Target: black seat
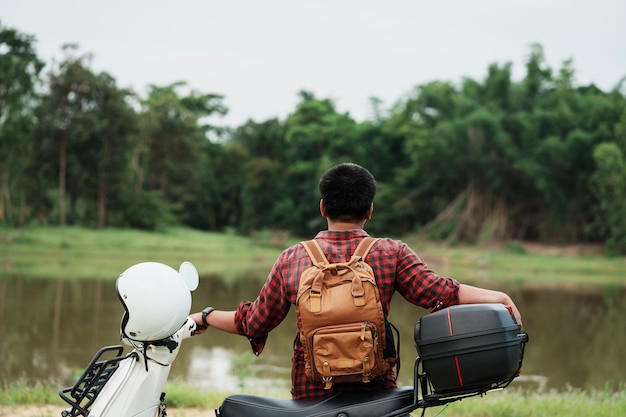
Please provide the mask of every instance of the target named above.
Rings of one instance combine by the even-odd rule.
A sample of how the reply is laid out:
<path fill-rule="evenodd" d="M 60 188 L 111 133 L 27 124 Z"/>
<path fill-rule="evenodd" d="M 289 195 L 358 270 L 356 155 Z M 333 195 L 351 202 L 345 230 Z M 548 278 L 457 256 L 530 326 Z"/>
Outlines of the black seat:
<path fill-rule="evenodd" d="M 261 417 L 336 417 L 340 416 L 359 417 L 373 417 L 392 416 L 394 411 L 403 410 L 403 414 L 407 414 L 412 411 L 411 407 L 414 403 L 414 389 L 412 385 L 388 390 L 373 392 L 345 392 L 321 399 L 305 400 L 299 400 L 281 399 L 254 395 L 238 394 L 226 397 L 216 414 L 220 417 L 244 417 L 248 416 Z"/>

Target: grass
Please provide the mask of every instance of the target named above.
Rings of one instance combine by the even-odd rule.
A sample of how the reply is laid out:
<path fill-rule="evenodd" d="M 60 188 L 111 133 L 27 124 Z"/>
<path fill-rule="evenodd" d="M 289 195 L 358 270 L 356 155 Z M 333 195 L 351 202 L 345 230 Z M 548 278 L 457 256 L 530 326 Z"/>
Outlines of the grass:
<path fill-rule="evenodd" d="M 564 286 L 626 286 L 626 258 L 622 257 L 611 258 L 604 256 L 597 250 L 586 249 L 582 246 L 559 247 L 555 246 L 533 246 L 528 250 L 524 250 L 522 244 L 513 244 L 509 243 L 499 247 L 457 245 L 453 246 L 421 241 L 415 238 L 408 237 L 406 241 L 437 273 L 458 278 L 465 282 L 503 281 L 512 284 L 521 285 Z"/>
<path fill-rule="evenodd" d="M 512 390 L 499 392 L 489 393 L 483 398 L 478 397 L 467 399 L 457 403 L 449 404 L 440 415 L 448 417 L 485 417 L 489 416 L 508 417 L 574 417 L 579 416 L 610 417 L 626 415 L 626 390 L 614 392 L 608 390 L 588 392 L 578 390 L 539 392 L 525 392 Z M 436 416 L 444 407 L 438 407 L 427 411 L 427 416 Z"/>
<path fill-rule="evenodd" d="M 234 280 L 251 272 L 264 279 L 282 248 L 298 241 L 278 234 L 259 233 L 251 239 L 231 234 L 204 232 L 182 228 L 176 228 L 161 232 L 150 232 L 114 229 L 94 230 L 70 227 L 33 227 L 22 229 L 0 229 L 0 276 L 25 276 L 31 278 L 98 279 L 114 279 L 129 266 L 142 261 L 156 261 L 165 263 L 176 268 L 183 261 L 188 260 L 195 264 L 201 275 L 216 275 L 225 280 Z M 465 282 L 502 282 L 515 285 L 583 285 L 606 286 L 626 284 L 626 261 L 624 257 L 608 258 L 598 254 L 587 254 L 582 249 L 567 252 L 566 256 L 560 254 L 527 252 L 517 244 L 509 244 L 499 248 L 475 246 L 451 246 L 422 240 L 409 236 L 405 240 L 438 274 L 456 277 Z"/>
<path fill-rule="evenodd" d="M 216 274 L 225 280 L 235 279 L 252 271 L 268 271 L 281 250 L 264 242 L 233 235 L 202 232 L 183 228 L 177 228 L 162 232 L 149 232 L 113 229 L 93 230 L 78 228 L 33 227 L 25 229 L 0 229 L 0 274 L 7 276 L 21 275 L 31 278 L 98 279 L 116 279 L 121 272 L 136 263 L 147 261 L 158 261 L 176 268 L 185 260 L 193 262 L 202 275 Z"/>
<path fill-rule="evenodd" d="M 62 404 L 63 402 L 58 395 L 59 388 L 50 382 L 46 382 L 28 383 L 23 380 L 19 380 L 14 382 L 4 384 L 0 390 L 0 404 L 11 406 L 35 404 L 37 405 L 50 404 Z"/>
<path fill-rule="evenodd" d="M 425 416 L 430 417 L 440 416 L 451 417 L 486 417 L 490 416 L 507 417 L 571 417 L 580 416 L 609 417 L 626 415 L 626 389 L 612 391 L 607 389 L 588 392 L 580 390 L 550 391 L 524 391 L 513 389 L 488 393 L 483 397 L 474 397 L 440 407 L 434 407 L 426 410 Z M 0 405 L 12 407 L 27 406 L 58 405 L 66 404 L 56 395 L 58 387 L 48 384 L 38 383 L 30 386 L 19 381 L 0 388 Z M 230 393 L 214 392 L 208 393 L 182 382 L 168 382 L 165 388 L 167 405 L 169 409 L 194 408 L 209 410 L 219 407 L 224 397 Z M 413 415 L 418 416 L 422 413 L 418 409 Z"/>

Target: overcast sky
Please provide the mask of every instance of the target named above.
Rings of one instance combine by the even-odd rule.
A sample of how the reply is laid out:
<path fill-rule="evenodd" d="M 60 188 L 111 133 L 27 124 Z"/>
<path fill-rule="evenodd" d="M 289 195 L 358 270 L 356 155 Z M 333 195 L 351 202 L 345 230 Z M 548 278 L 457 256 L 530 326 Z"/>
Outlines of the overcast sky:
<path fill-rule="evenodd" d="M 221 123 L 236 127 L 249 118 L 260 122 L 272 117 L 285 118 L 295 107 L 300 89 L 311 91 L 319 98 L 333 98 L 340 112 L 348 112 L 358 121 L 364 120 L 369 114 L 369 97 L 378 97 L 388 107 L 416 86 L 434 80 L 458 82 L 465 76 L 483 81 L 489 64 L 512 62 L 515 81 L 521 79 L 530 44 L 538 43 L 543 46 L 548 65 L 557 71 L 565 59 L 573 59 L 578 85 L 594 83 L 605 91 L 613 88 L 626 73 L 626 0 L 381 0 L 377 1 L 363 0 L 179 0 L 0 0 L 0 20 L 4 25 L 35 36 L 37 54 L 47 63 L 62 59 L 61 44 L 78 43 L 81 52 L 93 53 L 92 70 L 106 71 L 116 79 L 119 87 L 130 87 L 143 96 L 149 83 L 162 86 L 181 80 L 199 92 L 223 94 L 230 113 Z"/>

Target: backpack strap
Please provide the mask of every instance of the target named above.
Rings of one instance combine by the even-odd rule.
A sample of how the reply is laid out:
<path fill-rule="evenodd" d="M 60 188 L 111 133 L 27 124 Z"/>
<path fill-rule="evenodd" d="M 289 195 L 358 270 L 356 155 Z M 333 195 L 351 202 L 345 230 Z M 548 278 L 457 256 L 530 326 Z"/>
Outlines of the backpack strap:
<path fill-rule="evenodd" d="M 315 239 L 300 242 L 306 250 L 309 256 L 314 264 L 329 264 L 329 263 L 317 241 Z M 360 241 L 353 255 L 364 261 L 365 258 L 373 246 L 379 239 L 368 236 Z"/>
<path fill-rule="evenodd" d="M 300 242 L 306 250 L 314 265 L 321 263 L 325 265 L 329 263 L 317 241 L 315 239 Z M 367 255 L 373 246 L 379 239 L 368 236 L 360 241 L 352 257 L 357 257 L 361 260 L 365 260 Z"/>
<path fill-rule="evenodd" d="M 373 246 L 380 238 L 375 238 L 368 236 L 361 240 L 355 251 L 353 255 L 364 261 L 367 255 Z"/>
<path fill-rule="evenodd" d="M 315 239 L 307 241 L 302 241 L 301 243 L 306 250 L 314 266 L 318 268 L 318 273 L 314 280 L 313 280 L 310 292 L 310 300 L 311 304 L 310 309 L 313 312 L 319 312 L 321 309 L 321 291 L 323 279 L 323 270 L 330 265 L 321 248 Z"/>
<path fill-rule="evenodd" d="M 317 241 L 313 239 L 308 241 L 302 241 L 301 243 L 306 250 L 314 265 L 320 264 L 320 263 L 325 265 L 329 263 Z"/>

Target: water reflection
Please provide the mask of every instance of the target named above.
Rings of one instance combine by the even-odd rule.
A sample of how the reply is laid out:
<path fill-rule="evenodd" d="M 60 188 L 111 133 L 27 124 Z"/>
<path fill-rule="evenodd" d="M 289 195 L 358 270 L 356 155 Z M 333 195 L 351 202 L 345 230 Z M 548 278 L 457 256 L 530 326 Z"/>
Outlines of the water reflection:
<path fill-rule="evenodd" d="M 113 281 L 83 281 L 39 280 L 18 277 L 0 279 L 0 321 L 2 337 L 0 343 L 0 383 L 21 378 L 32 381 L 51 380 L 60 385 L 70 385 L 100 347 L 119 343 L 119 324 L 123 309 L 117 298 Z M 626 291 L 622 288 L 608 288 L 592 290 L 528 288 L 510 291 L 524 316 L 524 328 L 530 335 L 523 370 L 527 380 L 559 389 L 569 386 L 584 388 L 616 388 L 625 381 L 626 357 L 622 352 L 626 342 Z M 247 340 L 241 337 L 211 330 L 204 335 L 187 340 L 172 369 L 171 377 L 196 384 L 202 388 L 257 390 L 260 383 L 266 393 L 270 383 L 277 391 L 288 392 L 291 350 L 295 329 L 295 317 L 293 313 L 271 334 L 263 355 L 256 359 L 250 352 Z M 194 312 L 208 305 L 223 309 L 234 309 L 241 300 L 254 298 L 261 285 L 258 279 L 248 279 L 229 285 L 214 277 L 202 277 L 198 290 L 193 293 Z M 412 383 L 412 369 L 416 354 L 412 337 L 414 323 L 426 312 L 399 298 L 392 305 L 391 319 L 401 331 L 401 347 L 402 365 L 400 384 Z"/>
<path fill-rule="evenodd" d="M 237 353 L 230 349 L 220 346 L 210 348 L 202 347 L 195 347 L 191 349 L 190 354 L 193 359 L 186 370 L 178 369 L 178 377 L 202 390 L 215 390 L 223 392 L 232 392 L 261 393 L 267 395 L 284 396 L 290 392 L 290 368 L 286 366 L 278 366 L 269 364 L 261 365 L 255 356 L 247 350 Z M 284 365 L 290 364 L 289 360 L 283 361 L 276 357 L 274 357 Z"/>

